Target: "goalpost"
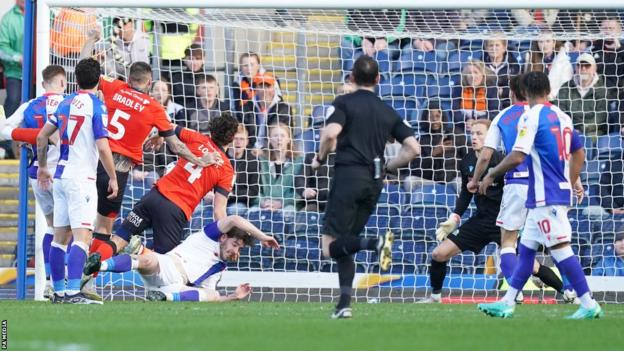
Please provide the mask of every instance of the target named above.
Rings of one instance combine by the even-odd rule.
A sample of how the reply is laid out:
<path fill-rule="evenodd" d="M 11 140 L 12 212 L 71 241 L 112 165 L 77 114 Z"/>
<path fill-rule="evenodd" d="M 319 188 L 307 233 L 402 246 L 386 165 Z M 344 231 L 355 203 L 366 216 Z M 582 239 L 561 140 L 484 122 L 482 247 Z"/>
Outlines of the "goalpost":
<path fill-rule="evenodd" d="M 40 69 L 51 63 L 64 65 L 72 87 L 72 70 L 91 29 L 101 29 L 101 39 L 94 46 L 103 59 L 118 63 L 124 58 L 115 57 L 112 18 L 134 18 L 135 31 L 149 42 L 149 59 L 157 81 L 163 73 L 184 72 L 185 65 L 179 53 L 163 62 L 164 43 L 178 42 L 178 50 L 196 42 L 203 50 L 204 73 L 214 75 L 219 83 L 220 99 L 231 101 L 229 107 L 236 111 L 231 84 L 239 75 L 239 54 L 252 52 L 259 53 L 262 68 L 280 80 L 276 92 L 292 109 L 294 144 L 303 154 L 313 152 L 318 143 L 318 131 L 323 122 L 323 106 L 329 105 L 341 90 L 353 59 L 359 54 L 350 37 L 387 38 L 388 46 L 375 52 L 384 76 L 378 92 L 422 137 L 421 117 L 434 100 L 449 119 L 445 121 L 445 128 L 453 128 L 457 108 L 455 91 L 462 86 L 462 69 L 484 56 L 484 40 L 501 40 L 523 70 L 537 54 L 537 40 L 555 40 L 563 76 L 570 76 L 582 41 L 600 39 L 599 22 L 608 16 L 603 10 L 617 6 L 607 0 L 583 4 L 587 11 L 559 19 L 560 29 L 548 34 L 532 25 L 521 27 L 509 12 L 481 17 L 483 13 L 459 11 L 466 8 L 517 9 L 542 7 L 542 2 L 526 0 L 502 4 L 486 0 L 468 3 L 450 0 L 436 3 L 417 4 L 402 0 L 376 2 L 368 0 L 312 1 L 245 0 L 236 2 L 187 0 L 132 1 L 128 0 L 38 0 L 37 4 L 36 51 L 37 82 L 41 82 Z M 357 254 L 356 296 L 370 302 L 385 301 L 412 302 L 428 290 L 428 265 L 435 245 L 435 229 L 453 209 L 458 187 L 456 169 L 444 163 L 443 156 L 431 156 L 432 161 L 418 177 L 437 177 L 438 183 L 415 181 L 410 187 L 404 179 L 388 182 L 364 234 L 374 236 L 388 229 L 396 232 L 392 271 L 380 275 L 373 254 Z M 230 288 L 246 281 L 256 288 L 254 298 L 270 300 L 327 301 L 333 297 L 337 281 L 334 264 L 322 258 L 320 252 L 320 229 L 322 225 L 322 211 L 306 211 L 300 193 L 293 189 L 280 199 L 284 207 L 292 203 L 296 209 L 276 212 L 252 208 L 242 214 L 263 229 L 277 237 L 283 247 L 281 251 L 263 250 L 258 246 L 242 252 L 240 263 L 228 266 L 219 287 Z M 621 302 L 624 298 L 624 277 L 590 275 L 601 257 L 613 254 L 615 233 L 624 231 L 624 218 L 602 212 L 594 190 L 599 189 L 600 167 L 609 157 L 609 148 L 598 150 L 595 137 L 589 144 L 594 157 L 586 163 L 583 180 L 589 192 L 589 200 L 571 210 L 574 247 L 580 257 L 591 287 L 600 301 Z M 450 262 L 443 296 L 468 300 L 475 297 L 496 296 L 502 281 L 497 265 L 496 246 L 491 244 L 480 254 L 464 253 Z M 132 299 L 143 296 L 140 279 L 134 274 L 102 274 L 98 280 L 98 288 L 105 298 Z M 158 176 L 159 169 L 146 168 L 142 176 L 130 178 L 121 216 L 125 216 Z M 189 232 L 212 220 L 211 204 L 205 200 L 194 213 Z M 40 298 L 43 287 L 41 258 L 37 257 L 36 298 Z M 454 136 L 457 153 L 446 156 L 446 160 L 461 157 L 463 132 Z M 356 16 L 345 9 L 382 9 L 391 10 Z M 550 1 L 548 7 L 565 9 L 570 6 L 569 1 Z M 501 93 L 506 89 L 501 77 L 489 77 Z M 191 122 L 197 115 L 188 107 L 181 124 Z M 45 222 L 37 220 L 37 242 L 45 230 Z M 530 295 L 542 299 L 542 293 L 529 283 Z M 182 103 L 194 97 L 181 95 L 172 98 Z M 472 113 L 482 117 L 475 104 Z M 607 126 L 614 130 L 618 127 L 612 123 Z M 276 189 L 265 185 L 268 192 Z"/>

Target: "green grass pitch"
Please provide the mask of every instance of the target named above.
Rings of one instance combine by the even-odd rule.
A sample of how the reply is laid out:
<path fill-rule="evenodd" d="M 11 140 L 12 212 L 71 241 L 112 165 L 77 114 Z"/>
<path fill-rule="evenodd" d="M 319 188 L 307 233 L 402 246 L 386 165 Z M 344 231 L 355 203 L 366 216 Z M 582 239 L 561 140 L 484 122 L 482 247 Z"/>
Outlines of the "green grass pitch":
<path fill-rule="evenodd" d="M 474 305 L 424 305 L 387 303 L 354 305 L 354 319 L 334 321 L 328 318 L 331 308 L 330 304 L 243 302 L 227 304 L 184 303 L 109 302 L 102 306 L 51 305 L 47 303 L 4 301 L 0 303 L 0 319 L 7 320 L 8 350 L 172 350 L 176 351 L 191 350 L 400 350 L 546 350 L 585 351 L 624 350 L 624 344 L 621 337 L 624 327 L 624 305 L 607 305 L 605 319 L 590 321 L 567 321 L 562 318 L 573 312 L 577 306 L 561 305 L 525 305 L 517 307 L 515 316 L 508 320 L 493 319 L 480 313 Z"/>

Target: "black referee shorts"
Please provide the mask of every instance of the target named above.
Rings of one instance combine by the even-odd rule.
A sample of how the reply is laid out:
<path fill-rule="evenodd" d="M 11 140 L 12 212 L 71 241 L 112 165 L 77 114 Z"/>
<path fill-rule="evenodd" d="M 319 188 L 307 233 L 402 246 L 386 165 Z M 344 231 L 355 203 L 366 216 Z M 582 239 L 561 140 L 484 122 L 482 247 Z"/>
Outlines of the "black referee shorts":
<path fill-rule="evenodd" d="M 120 229 L 120 234 L 124 239 L 128 240 L 131 235 L 139 235 L 146 229 L 151 227 L 153 230 L 154 251 L 162 254 L 166 253 L 181 243 L 184 229 L 188 223 L 185 213 L 175 204 L 161 194 L 156 188 L 152 188 L 140 201 L 136 203 L 132 210 L 124 220 Z"/>
<path fill-rule="evenodd" d="M 472 217 L 462 225 L 459 228 L 458 235 L 450 234 L 447 238 L 457 245 L 461 251 L 471 251 L 477 254 L 488 244 L 492 242 L 496 243 L 500 245 L 501 232 L 499 227 L 496 226 L 496 217 L 477 215 Z"/>
<path fill-rule="evenodd" d="M 129 172 L 122 172 L 116 171 L 118 186 L 118 193 L 117 197 L 110 199 L 106 198 L 109 194 L 108 189 L 109 177 L 101 162 L 98 163 L 96 184 L 98 195 L 98 199 L 97 212 L 102 216 L 112 218 L 116 218 L 120 211 L 127 183 L 129 175 Z"/>
<path fill-rule="evenodd" d="M 383 179 L 373 179 L 369 167 L 353 166 L 341 166 L 336 168 L 331 183 L 328 201 L 325 212 L 325 216 L 323 233 L 335 237 L 350 235 L 356 236 L 360 234 L 364 228 L 371 214 L 374 210 L 383 187 Z"/>

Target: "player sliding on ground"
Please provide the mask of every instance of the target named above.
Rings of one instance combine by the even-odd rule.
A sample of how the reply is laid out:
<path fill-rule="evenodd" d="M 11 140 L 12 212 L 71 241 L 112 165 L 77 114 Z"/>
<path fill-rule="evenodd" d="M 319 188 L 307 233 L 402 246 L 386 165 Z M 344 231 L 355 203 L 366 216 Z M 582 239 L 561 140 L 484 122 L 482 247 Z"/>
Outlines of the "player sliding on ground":
<path fill-rule="evenodd" d="M 150 252 L 138 256 L 125 254 L 115 256 L 103 262 L 90 258 L 85 267 L 85 274 L 91 274 L 98 271 L 121 272 L 136 270 L 141 275 L 146 287 L 149 291 L 147 296 L 148 300 L 167 301 L 198 301 L 207 302 L 216 301 L 221 302 L 241 299 L 247 296 L 251 291 L 249 284 L 241 284 L 232 295 L 221 296 L 216 290 L 216 286 L 221 277 L 221 272 L 226 269 L 226 261 L 234 262 L 238 260 L 242 246 L 253 246 L 253 239 L 259 240 L 263 246 L 272 248 L 279 249 L 279 244 L 274 238 L 263 233 L 247 220 L 238 216 L 229 216 L 207 225 L 202 230 L 192 234 L 178 246 L 165 254 Z"/>
<path fill-rule="evenodd" d="M 165 254 L 182 242 L 182 234 L 194 210 L 208 192 L 214 190 L 215 196 L 213 203 L 216 220 L 226 217 L 227 198 L 233 184 L 234 170 L 226 154 L 226 148 L 231 143 L 238 128 L 238 121 L 227 112 L 211 120 L 209 128 L 211 137 L 186 128 L 176 127 L 176 134 L 198 157 L 203 154 L 218 153 L 220 162 L 212 166 L 200 167 L 180 158 L 173 169 L 157 181 L 154 187 L 136 203 L 113 237 L 117 251 L 121 251 L 131 241 L 131 236 L 135 236 L 134 243 L 140 244 L 139 235 L 148 228 L 153 228 L 154 252 Z M 98 251 L 90 255 L 90 259 L 99 260 L 103 258 Z M 138 254 L 139 250 L 135 247 L 130 251 Z"/>
<path fill-rule="evenodd" d="M 437 239 L 443 242 L 432 252 L 431 266 L 429 270 L 432 293 L 429 298 L 423 299 L 418 303 L 441 303 L 441 292 L 446 273 L 447 263 L 450 259 L 464 251 L 471 251 L 477 254 L 488 244 L 492 242 L 500 245 L 501 236 L 499 229 L 496 225 L 496 218 L 500 208 L 504 181 L 502 176 L 495 179 L 492 186 L 488 187 L 486 192 L 474 196 L 477 209 L 476 213 L 461 226 L 457 234 L 452 234 L 473 198 L 473 194 L 467 190 L 467 185 L 473 177 L 473 170 L 484 144 L 485 137 L 490 125 L 490 120 L 478 120 L 473 123 L 471 130 L 472 149 L 460 162 L 460 169 L 462 180 L 462 188 L 454 212 L 446 222 L 442 223 L 436 233 Z M 549 275 L 544 280 L 559 289 L 563 286 L 562 281 L 548 268 Z M 495 152 L 492 156 L 487 167 L 492 168 L 498 164 L 503 158 L 501 153 Z M 538 269 L 535 271 L 545 271 Z"/>
<path fill-rule="evenodd" d="M 577 182 L 585 157 L 582 140 L 573 129 L 571 118 L 549 102 L 550 84 L 547 75 L 541 72 L 531 72 L 522 76 L 522 86 L 529 102 L 530 110 L 523 115 L 518 125 L 518 136 L 511 153 L 484 178 L 479 188 L 479 193 L 484 193 L 497 178 L 522 164 L 528 154 L 529 184 L 526 206 L 529 210 L 519 247 L 519 261 L 510 280 L 510 287 L 502 300 L 492 303 L 479 304 L 479 309 L 490 316 L 508 318 L 513 315 L 515 308 L 515 298 L 530 276 L 538 247 L 542 245 L 547 247 L 558 268 L 569 280 L 581 303 L 580 308 L 569 319 L 595 319 L 605 315 L 600 306 L 592 297 L 582 268 L 570 245 L 571 237 L 571 226 L 567 216 L 568 208 L 572 205 L 573 185 L 577 186 Z"/>
<path fill-rule="evenodd" d="M 527 211 L 525 205 L 527 196 L 529 177 L 528 158 L 523 163 L 506 173 L 502 200 L 496 224 L 501 230 L 500 251 L 500 268 L 508 284 L 517 263 L 517 251 L 516 246 L 519 232 L 523 227 L 526 219 Z M 523 114 L 530 109 L 520 87 L 521 76 L 511 77 L 510 84 L 511 96 L 513 104 L 499 113 L 492 122 L 487 134 L 484 145 L 479 154 L 473 177 L 467 187 L 470 192 L 475 193 L 478 189 L 478 184 L 497 149 L 501 147 L 506 154 L 510 153 L 516 140 L 518 122 Z M 550 268 L 542 265 L 536 260 L 534 264 L 533 275 L 560 293 L 565 302 L 573 302 L 575 297 L 572 287 L 564 289 L 562 282 Z M 521 301 L 521 291 L 516 300 Z"/>

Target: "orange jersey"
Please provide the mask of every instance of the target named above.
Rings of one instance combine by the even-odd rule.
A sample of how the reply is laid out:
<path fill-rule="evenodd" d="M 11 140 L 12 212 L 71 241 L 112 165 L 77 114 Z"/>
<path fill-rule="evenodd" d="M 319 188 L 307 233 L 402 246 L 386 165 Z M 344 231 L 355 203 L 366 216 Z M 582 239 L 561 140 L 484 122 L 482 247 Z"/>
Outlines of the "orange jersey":
<path fill-rule="evenodd" d="M 186 215 L 190 219 L 193 212 L 204 196 L 212 190 L 227 196 L 231 192 L 234 180 L 234 170 L 225 152 L 214 143 L 211 138 L 193 130 L 178 127 L 180 139 L 197 157 L 209 152 L 219 151 L 224 162 L 222 166 L 200 167 L 180 158 L 173 169 L 154 184 L 161 194 L 178 206 Z"/>
<path fill-rule="evenodd" d="M 143 144 L 154 127 L 159 131 L 161 136 L 174 135 L 173 126 L 161 104 L 148 95 L 131 88 L 128 84 L 122 81 L 103 76 L 100 80 L 99 87 L 104 96 L 104 101 L 109 112 L 109 119 L 108 126 L 110 147 L 112 151 L 128 157 L 136 164 L 141 164 L 143 157 Z"/>

